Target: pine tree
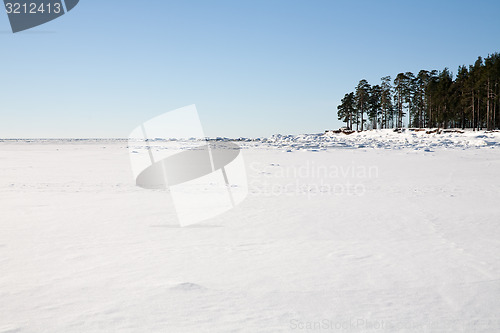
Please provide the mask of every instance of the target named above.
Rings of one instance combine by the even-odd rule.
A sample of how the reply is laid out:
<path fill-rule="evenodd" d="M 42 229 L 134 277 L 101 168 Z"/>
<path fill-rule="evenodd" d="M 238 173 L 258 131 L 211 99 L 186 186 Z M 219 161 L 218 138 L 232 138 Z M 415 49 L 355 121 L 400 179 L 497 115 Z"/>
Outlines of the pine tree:
<path fill-rule="evenodd" d="M 382 91 L 381 98 L 381 106 L 383 115 L 382 116 L 382 128 L 389 128 L 389 121 L 393 118 L 394 108 L 392 102 L 392 93 L 391 76 L 386 76 L 381 78 L 381 87 Z"/>
<path fill-rule="evenodd" d="M 371 88 L 367 80 L 363 79 L 359 81 L 359 82 L 356 88 L 355 97 L 356 104 L 356 108 L 360 117 L 361 132 L 364 130 L 364 114 L 368 112 L 369 106 L 369 100 L 370 96 L 369 93 Z M 357 131 L 359 128 L 357 125 Z"/>
<path fill-rule="evenodd" d="M 338 119 L 341 120 L 346 123 L 346 127 L 351 130 L 352 130 L 352 122 L 354 119 L 356 113 L 354 93 L 352 92 L 345 95 L 343 99 L 342 97 L 341 104 L 337 107 L 338 111 Z"/>
<path fill-rule="evenodd" d="M 407 85 L 408 77 L 403 73 L 399 73 L 396 77 L 394 81 L 394 91 L 395 89 L 394 99 L 397 111 L 397 119 L 396 128 L 403 128 L 403 118 L 405 114 L 403 110 L 404 108 L 404 104 L 406 100 L 407 92 Z"/>
<path fill-rule="evenodd" d="M 450 118 L 449 111 L 450 113 L 450 104 L 451 96 L 450 96 L 452 81 L 453 83 L 452 74 L 447 67 L 445 68 L 439 73 L 436 95 L 437 112 L 435 115 L 435 119 L 438 125 L 445 128 Z"/>
<path fill-rule="evenodd" d="M 368 116 L 371 123 L 373 129 L 377 129 L 378 127 L 379 120 L 381 116 L 382 112 L 382 106 L 381 104 L 383 91 L 380 85 L 375 85 L 371 87 L 369 99 L 369 109 Z"/>
<path fill-rule="evenodd" d="M 408 117 L 408 127 L 412 127 L 413 126 L 412 121 L 412 116 L 413 118 L 416 111 L 414 100 L 415 92 L 416 88 L 415 86 L 416 82 L 416 78 L 412 72 L 406 72 L 405 74 L 406 78 L 405 87 L 405 91 L 404 98 L 406 105 Z"/>
<path fill-rule="evenodd" d="M 455 88 L 454 90 L 456 95 L 457 103 L 456 102 L 457 115 L 460 119 L 460 128 L 465 129 L 466 125 L 466 121 L 468 113 L 468 108 L 469 96 L 466 86 L 467 81 L 469 78 L 469 73 L 467 68 L 464 64 L 463 66 L 459 66 L 456 79 L 454 84 Z"/>
<path fill-rule="evenodd" d="M 483 67 L 483 61 L 482 57 L 478 57 L 471 71 L 473 78 L 474 87 L 473 85 L 475 98 L 474 102 L 475 120 L 475 124 L 473 127 L 478 130 L 482 127 L 481 121 L 481 100 L 483 95 L 482 92 L 482 85 L 483 81 L 482 77 Z"/>
<path fill-rule="evenodd" d="M 425 116 L 428 105 L 426 91 L 429 83 L 430 77 L 430 72 L 426 70 L 420 70 L 414 82 L 414 106 L 416 111 L 413 118 L 413 123 L 415 127 L 421 128 L 425 126 Z"/>

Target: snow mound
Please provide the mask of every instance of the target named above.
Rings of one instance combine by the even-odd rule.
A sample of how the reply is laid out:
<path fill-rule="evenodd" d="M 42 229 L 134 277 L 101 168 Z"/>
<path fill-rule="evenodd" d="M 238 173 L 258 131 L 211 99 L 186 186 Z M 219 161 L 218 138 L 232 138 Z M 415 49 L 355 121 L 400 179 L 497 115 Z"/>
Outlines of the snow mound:
<path fill-rule="evenodd" d="M 430 130 L 420 131 L 404 129 L 398 132 L 391 129 L 385 129 L 383 130 L 372 130 L 348 134 L 337 131 L 328 131 L 322 134 L 281 135 L 281 134 L 274 135 L 269 138 L 258 140 L 268 148 L 278 148 L 290 151 L 302 150 L 313 151 L 320 151 L 335 148 L 348 148 L 352 149 L 359 148 L 386 149 L 409 149 L 427 151 L 431 151 L 436 148 L 453 149 L 484 148 L 495 148 L 500 146 L 500 132 L 445 130 Z M 246 142 L 242 145 L 252 145 Z"/>

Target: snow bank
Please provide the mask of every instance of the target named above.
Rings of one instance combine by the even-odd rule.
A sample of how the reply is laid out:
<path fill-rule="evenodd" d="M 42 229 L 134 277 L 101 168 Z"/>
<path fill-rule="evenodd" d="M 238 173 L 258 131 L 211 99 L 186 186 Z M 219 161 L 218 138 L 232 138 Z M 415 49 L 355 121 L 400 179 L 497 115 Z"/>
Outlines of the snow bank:
<path fill-rule="evenodd" d="M 467 131 L 463 133 L 455 132 L 443 133 L 445 132 L 427 134 L 427 131 L 411 131 L 406 129 L 401 134 L 391 129 L 385 130 L 372 130 L 360 132 L 355 132 L 348 135 L 341 133 L 327 132 L 323 134 L 283 135 L 278 134 L 266 139 L 262 140 L 266 145 L 291 150 L 325 150 L 331 148 L 365 148 L 388 149 L 404 149 L 427 150 L 437 148 L 455 148 L 464 149 L 469 148 L 498 147 L 500 144 L 500 132 L 487 132 L 483 131 L 479 132 Z"/>

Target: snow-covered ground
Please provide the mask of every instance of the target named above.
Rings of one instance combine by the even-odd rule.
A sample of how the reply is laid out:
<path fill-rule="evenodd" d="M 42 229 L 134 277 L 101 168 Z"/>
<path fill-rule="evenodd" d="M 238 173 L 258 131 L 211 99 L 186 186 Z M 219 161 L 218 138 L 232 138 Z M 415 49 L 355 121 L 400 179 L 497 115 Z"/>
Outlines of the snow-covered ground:
<path fill-rule="evenodd" d="M 438 134 L 396 133 L 386 130 L 350 134 L 279 136 L 260 141 L 240 140 L 247 169 L 250 193 L 246 200 L 231 211 L 200 224 L 184 228 L 179 227 L 168 194 L 160 190 L 146 190 L 134 186 L 126 141 L 0 141 L 0 332 L 430 332 L 500 332 L 500 133 L 475 132 Z"/>

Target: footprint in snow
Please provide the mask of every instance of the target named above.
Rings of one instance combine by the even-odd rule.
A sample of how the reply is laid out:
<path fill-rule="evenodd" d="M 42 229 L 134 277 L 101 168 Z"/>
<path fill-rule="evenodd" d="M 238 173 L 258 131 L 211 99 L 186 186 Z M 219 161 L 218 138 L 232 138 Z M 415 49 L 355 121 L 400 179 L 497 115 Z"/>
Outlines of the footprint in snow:
<path fill-rule="evenodd" d="M 187 291 L 198 290 L 202 290 L 206 289 L 202 286 L 194 283 L 186 282 L 184 283 L 180 283 L 170 289 L 174 290 Z"/>

